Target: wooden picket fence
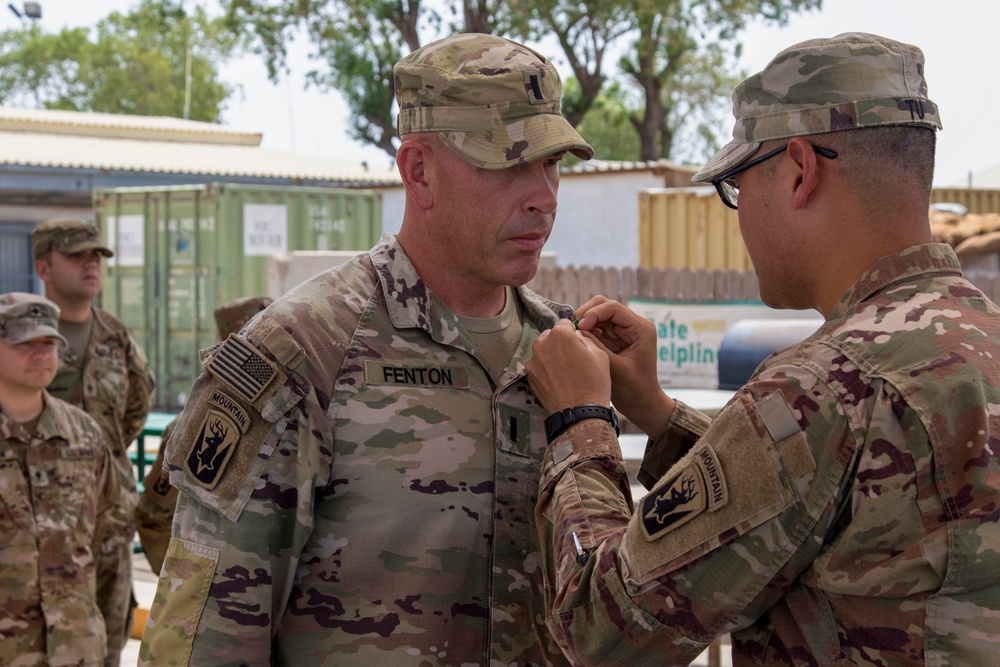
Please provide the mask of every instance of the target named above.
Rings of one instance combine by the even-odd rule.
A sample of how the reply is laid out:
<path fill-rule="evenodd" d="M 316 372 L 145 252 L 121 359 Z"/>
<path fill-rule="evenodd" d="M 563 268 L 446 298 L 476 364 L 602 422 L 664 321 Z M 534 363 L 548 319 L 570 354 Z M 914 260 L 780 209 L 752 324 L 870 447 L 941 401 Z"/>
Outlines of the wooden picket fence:
<path fill-rule="evenodd" d="M 627 268 L 576 266 L 565 267 L 542 266 L 528 286 L 536 292 L 556 302 L 579 306 L 598 294 L 623 302 L 636 298 L 693 303 L 759 300 L 759 289 L 755 273 L 751 270 L 721 270 L 632 267 Z M 980 271 L 966 273 L 966 277 L 996 303 L 1000 303 L 1000 274 Z"/>

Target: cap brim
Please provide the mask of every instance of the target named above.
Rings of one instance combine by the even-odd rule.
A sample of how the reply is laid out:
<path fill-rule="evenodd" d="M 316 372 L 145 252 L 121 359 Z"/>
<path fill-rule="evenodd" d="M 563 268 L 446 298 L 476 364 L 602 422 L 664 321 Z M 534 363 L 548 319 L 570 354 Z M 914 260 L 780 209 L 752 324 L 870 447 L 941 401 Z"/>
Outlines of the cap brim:
<path fill-rule="evenodd" d="M 58 330 L 52 327 L 45 325 L 38 325 L 18 332 L 6 340 L 10 345 L 18 344 L 39 338 L 50 337 L 57 338 L 63 348 L 68 347 L 68 342 Z"/>
<path fill-rule="evenodd" d="M 709 182 L 718 176 L 741 164 L 749 158 L 759 149 L 761 142 L 742 143 L 730 142 L 697 173 L 692 178 L 692 182 Z"/>
<path fill-rule="evenodd" d="M 65 249 L 59 250 L 64 254 L 73 254 L 87 250 L 98 250 L 103 257 L 109 258 L 114 256 L 114 252 L 105 246 L 97 243 L 77 243 Z"/>
<path fill-rule="evenodd" d="M 442 130 L 438 134 L 448 147 L 468 162 L 480 168 L 495 170 L 508 168 L 520 164 L 534 161 L 557 152 L 566 151 L 583 160 L 594 158 L 595 151 L 570 124 L 564 117 L 556 114 L 538 114 L 486 130 L 466 131 Z"/>

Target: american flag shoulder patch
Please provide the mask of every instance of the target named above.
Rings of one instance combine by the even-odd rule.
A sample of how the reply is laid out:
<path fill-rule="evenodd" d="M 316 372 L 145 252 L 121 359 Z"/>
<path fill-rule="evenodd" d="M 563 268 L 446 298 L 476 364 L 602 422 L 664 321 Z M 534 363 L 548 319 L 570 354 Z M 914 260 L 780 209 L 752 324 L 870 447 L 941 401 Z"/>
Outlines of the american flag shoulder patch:
<path fill-rule="evenodd" d="M 251 403 L 257 399 L 278 373 L 274 364 L 241 338 L 231 333 L 208 364 L 209 371 L 217 378 L 242 398 Z"/>

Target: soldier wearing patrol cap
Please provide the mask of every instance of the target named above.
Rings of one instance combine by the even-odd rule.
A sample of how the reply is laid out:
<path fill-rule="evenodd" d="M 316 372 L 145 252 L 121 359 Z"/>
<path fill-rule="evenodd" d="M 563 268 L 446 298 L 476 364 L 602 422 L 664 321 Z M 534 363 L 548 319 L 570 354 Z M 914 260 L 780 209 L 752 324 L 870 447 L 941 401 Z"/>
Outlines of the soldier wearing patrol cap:
<path fill-rule="evenodd" d="M 110 450 L 98 425 L 88 414 L 48 394 L 45 389 L 58 368 L 58 348 L 67 343 L 58 330 L 59 308 L 53 303 L 35 294 L 9 293 L 0 295 L 0 536 L 0 608 L 2 615 L 0 638 L 0 663 L 31 665 L 84 665 L 93 667 L 102 665 L 106 650 L 105 626 L 96 601 L 94 562 L 102 534 L 118 496 L 117 478 L 110 460 Z"/>
<path fill-rule="evenodd" d="M 135 535 L 136 480 L 126 449 L 140 433 L 152 403 L 154 378 L 143 352 L 119 319 L 92 304 L 102 287 L 101 259 L 113 256 L 113 252 L 102 243 L 98 229 L 87 221 L 61 218 L 43 222 L 32 231 L 35 270 L 45 285 L 45 296 L 60 307 L 59 330 L 69 343 L 60 350 L 59 370 L 48 389 L 49 393 L 83 409 L 99 423 L 112 449 L 113 461 L 123 492 L 106 534 L 103 547 L 97 555 L 98 602 L 106 622 L 108 638 L 107 666 L 117 667 L 121 649 L 130 631 L 131 608 L 134 604 L 131 591 L 132 542 Z"/>
<path fill-rule="evenodd" d="M 525 46 L 494 36 L 466 33 L 429 44 L 402 59 L 394 68 L 400 142 L 396 161 L 407 195 L 400 234 L 383 236 L 372 250 L 300 284 L 203 357 L 205 366 L 167 448 L 165 465 L 179 494 L 173 529 L 140 655 L 140 664 L 213 664 L 219 660 L 248 665 L 559 665 L 567 663 L 544 628 L 539 565 L 543 558 L 534 525 L 533 501 L 544 443 L 542 411 L 525 383 L 524 364 L 537 333 L 573 312 L 522 287 L 532 277 L 555 218 L 560 159 L 566 151 L 588 159 L 594 152 L 560 114 L 561 83 L 552 62 Z"/>
<path fill-rule="evenodd" d="M 178 419 L 174 419 L 163 429 L 157 456 L 143 480 L 143 488 L 135 511 L 137 530 L 144 554 L 154 573 L 160 572 L 169 540 L 178 491 L 170 485 L 168 473 L 162 468 L 165 446 L 173 432 Z M 213 313 L 218 329 L 219 338 L 222 342 L 231 334 L 235 334 L 255 315 L 266 308 L 272 301 L 269 297 L 251 296 L 232 300 L 216 308 Z"/>
<path fill-rule="evenodd" d="M 950 246 L 932 243 L 928 220 L 938 108 L 929 98 L 920 49 L 871 34 L 850 33 L 791 46 L 734 90 L 735 137 L 694 179 L 713 184 L 738 217 L 765 302 L 775 307 L 819 310 L 827 320 L 814 335 L 769 357 L 714 420 L 666 396 L 656 381 L 656 325 L 599 296 L 578 310 L 580 332 L 559 324 L 537 341 L 528 369 L 532 389 L 549 411 L 611 400 L 650 436 L 640 478 L 650 490 L 631 514 L 616 435 L 601 419 L 582 419 L 554 435 L 545 460 L 537 510 L 545 555 L 550 627 L 574 664 L 685 665 L 718 636 L 731 632 L 733 665 L 978 665 L 995 663 L 1000 632 L 1000 409 L 1000 310 L 965 279 Z"/>

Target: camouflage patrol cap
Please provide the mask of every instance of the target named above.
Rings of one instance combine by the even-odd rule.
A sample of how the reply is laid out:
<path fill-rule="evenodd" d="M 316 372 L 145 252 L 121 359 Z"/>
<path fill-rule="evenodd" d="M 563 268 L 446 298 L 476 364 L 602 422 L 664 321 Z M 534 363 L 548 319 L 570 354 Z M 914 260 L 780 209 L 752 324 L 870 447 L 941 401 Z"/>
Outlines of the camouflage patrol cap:
<path fill-rule="evenodd" d="M 781 52 L 760 72 L 742 81 L 733 91 L 734 137 L 692 180 L 696 182 L 707 182 L 744 162 L 767 140 L 878 126 L 907 125 L 938 129 L 942 127 L 937 106 L 927 98 L 923 53 L 917 47 L 867 33 L 845 33 L 832 38 L 816 39 L 796 44 Z"/>
<path fill-rule="evenodd" d="M 487 169 L 502 169 L 541 158 L 562 151 L 569 151 L 581 159 L 590 160 L 595 152 L 560 113 L 561 81 L 553 64 L 532 49 L 507 39 L 485 34 L 460 34 L 433 42 L 415 50 L 394 66 L 395 92 L 398 106 L 397 131 L 400 137 L 413 132 L 437 132 L 448 147 L 472 165 Z"/>
<path fill-rule="evenodd" d="M 56 304 L 37 294 L 11 292 L 0 295 L 0 340 L 12 345 L 43 337 L 56 337 L 62 346 L 67 346 L 67 342 L 58 329 L 60 310 Z"/>
<path fill-rule="evenodd" d="M 96 249 L 105 257 L 111 257 L 115 254 L 102 243 L 100 231 L 96 226 L 84 220 L 61 218 L 46 221 L 34 228 L 31 233 L 33 248 L 33 254 L 36 259 L 48 252 L 54 250 L 67 255 L 77 253 L 85 250 Z"/>
<path fill-rule="evenodd" d="M 237 333 L 254 315 L 263 310 L 273 302 L 269 297 L 251 296 L 233 300 L 221 305 L 214 310 L 214 315 L 218 330 L 220 340 L 225 340 L 232 333 Z"/>

